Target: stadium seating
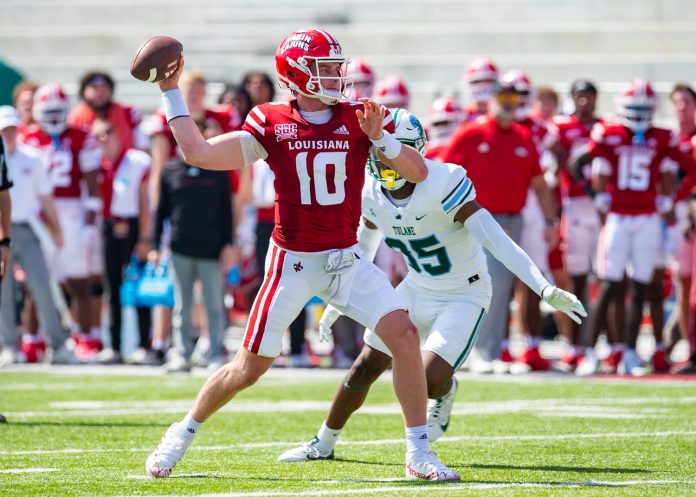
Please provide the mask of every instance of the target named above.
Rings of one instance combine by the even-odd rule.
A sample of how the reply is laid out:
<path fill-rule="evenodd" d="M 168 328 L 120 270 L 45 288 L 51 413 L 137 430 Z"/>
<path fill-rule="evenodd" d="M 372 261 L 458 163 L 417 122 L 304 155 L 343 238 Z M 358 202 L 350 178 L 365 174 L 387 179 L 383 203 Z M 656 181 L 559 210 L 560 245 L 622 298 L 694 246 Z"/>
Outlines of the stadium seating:
<path fill-rule="evenodd" d="M 118 97 L 147 111 L 159 105 L 155 92 L 128 76 L 131 53 L 149 35 L 168 34 L 183 41 L 189 67 L 200 67 L 213 81 L 236 80 L 250 67 L 273 71 L 272 55 L 281 36 L 301 26 L 322 26 L 338 37 L 347 53 L 373 63 L 379 75 L 399 74 L 409 83 L 413 96 L 413 111 L 423 114 L 435 92 L 461 89 L 460 78 L 464 65 L 476 54 L 490 55 L 502 68 L 523 67 L 536 83 L 549 83 L 565 93 L 570 80 L 579 76 L 595 79 L 606 94 L 599 103 L 603 112 L 612 109 L 611 93 L 623 82 L 637 76 L 649 78 L 663 97 L 675 80 L 696 81 L 696 66 L 693 62 L 696 51 L 696 14 L 690 0 L 429 0 L 353 0 L 349 2 L 333 0 L 205 0 L 194 2 L 178 0 L 64 0 L 56 3 L 43 0 L 5 0 L 0 3 L 0 57 L 24 71 L 28 78 L 44 81 L 74 82 L 85 69 L 100 67 L 111 71 L 119 81 Z M 662 104 L 657 121 L 668 120 L 669 108 Z"/>

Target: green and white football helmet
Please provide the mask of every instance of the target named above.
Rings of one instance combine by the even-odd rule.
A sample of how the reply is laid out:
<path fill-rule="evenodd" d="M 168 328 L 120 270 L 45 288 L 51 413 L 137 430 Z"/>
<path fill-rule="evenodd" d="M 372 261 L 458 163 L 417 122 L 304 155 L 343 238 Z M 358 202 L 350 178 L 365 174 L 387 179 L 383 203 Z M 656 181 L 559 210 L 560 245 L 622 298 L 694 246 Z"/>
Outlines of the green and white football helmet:
<path fill-rule="evenodd" d="M 422 155 L 424 154 L 426 139 L 424 129 L 419 120 L 407 110 L 401 108 L 389 109 L 394 121 L 395 129 L 393 136 L 403 144 L 413 147 Z M 406 180 L 400 176 L 397 172 L 382 163 L 380 168 L 380 161 L 373 149 L 368 158 L 367 165 L 368 174 L 380 183 L 387 190 L 397 190 L 405 185 Z"/>

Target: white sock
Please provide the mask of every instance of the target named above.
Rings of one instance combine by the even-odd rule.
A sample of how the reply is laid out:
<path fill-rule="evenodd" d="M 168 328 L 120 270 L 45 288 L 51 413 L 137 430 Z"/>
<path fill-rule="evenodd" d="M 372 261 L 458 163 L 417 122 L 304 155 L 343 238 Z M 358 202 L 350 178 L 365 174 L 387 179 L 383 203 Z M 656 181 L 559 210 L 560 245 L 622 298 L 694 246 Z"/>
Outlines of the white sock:
<path fill-rule="evenodd" d="M 509 350 L 509 340 L 507 339 L 503 339 L 501 343 L 501 349 L 504 350 Z"/>
<path fill-rule="evenodd" d="M 180 434 L 184 437 L 189 438 L 193 438 L 199 430 L 202 423 L 195 420 L 189 412 L 184 419 L 180 422 L 178 426 Z"/>
<path fill-rule="evenodd" d="M 665 345 L 661 343 L 657 343 L 655 349 L 657 351 L 665 351 Z"/>
<path fill-rule="evenodd" d="M 429 445 L 426 430 L 426 424 L 421 426 L 411 427 L 405 427 L 407 447 L 407 454 L 413 453 L 419 451 L 425 451 L 429 450 Z"/>
<path fill-rule="evenodd" d="M 531 336 L 529 339 L 528 343 L 529 347 L 535 349 L 539 348 L 541 341 L 541 337 L 535 336 Z"/>
<path fill-rule="evenodd" d="M 335 430 L 328 427 L 324 421 L 321 426 L 316 436 L 318 441 L 315 445 L 324 450 L 329 452 L 334 449 L 335 445 L 343 429 L 339 429 Z"/>

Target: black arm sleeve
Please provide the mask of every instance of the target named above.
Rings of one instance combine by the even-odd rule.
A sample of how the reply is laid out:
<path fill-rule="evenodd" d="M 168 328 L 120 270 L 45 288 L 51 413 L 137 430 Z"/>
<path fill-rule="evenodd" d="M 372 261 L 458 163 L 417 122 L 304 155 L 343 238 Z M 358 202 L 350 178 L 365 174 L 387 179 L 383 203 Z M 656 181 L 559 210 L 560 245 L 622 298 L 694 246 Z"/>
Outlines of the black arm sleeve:
<path fill-rule="evenodd" d="M 8 176 L 7 157 L 6 148 L 5 144 L 4 139 L 0 139 L 0 191 L 6 190 L 12 187 L 13 185 Z"/>

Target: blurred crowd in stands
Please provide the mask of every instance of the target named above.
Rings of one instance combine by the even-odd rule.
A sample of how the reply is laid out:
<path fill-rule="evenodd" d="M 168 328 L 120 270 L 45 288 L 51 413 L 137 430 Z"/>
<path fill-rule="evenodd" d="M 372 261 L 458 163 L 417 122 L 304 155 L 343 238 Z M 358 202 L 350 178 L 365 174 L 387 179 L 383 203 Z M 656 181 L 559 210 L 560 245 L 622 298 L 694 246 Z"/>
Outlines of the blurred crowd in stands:
<path fill-rule="evenodd" d="M 80 77 L 78 101 L 74 106 L 61 85 L 20 82 L 13 91 L 13 106 L 0 106 L 0 131 L 7 151 L 12 203 L 12 249 L 7 274 L 2 284 L 0 315 L 0 366 L 16 363 L 126 363 L 161 366 L 170 372 L 188 372 L 193 367 L 216 369 L 227 361 L 259 287 L 275 216 L 273 174 L 262 160 L 240 171 L 205 171 L 183 162 L 162 111 L 146 117 L 136 108 L 114 100 L 115 80 L 104 71 L 91 71 Z M 478 199 L 557 286 L 576 293 L 591 314 L 580 327 L 561 314 L 548 314 L 537 297 L 503 268 L 490 267 L 494 289 L 491 312 L 466 368 L 478 373 L 559 370 L 584 376 L 599 373 L 695 373 L 696 339 L 692 293 L 694 205 L 686 175 L 695 170 L 696 94 L 689 84 L 676 84 L 671 93 L 675 130 L 663 130 L 652 125 L 658 98 L 648 82 L 634 79 L 618 96 L 615 115 L 597 116 L 598 85 L 589 79 L 576 79 L 561 96 L 549 86 L 536 85 L 520 70 L 501 71 L 486 57 L 470 62 L 463 75 L 467 89 L 465 102 L 456 94 L 435 96 L 428 116 L 418 116 L 427 126 L 427 157 L 463 165 L 479 160 L 491 173 L 474 179 Z M 239 129 L 256 104 L 293 97 L 276 94 L 274 78 L 262 72 L 248 72 L 238 84 L 228 84 L 212 106 L 205 75 L 196 70 L 185 73 L 179 83 L 191 115 L 206 138 Z M 276 364 L 289 367 L 349 367 L 362 345 L 362 329 L 344 316 L 335 325 L 333 347 L 318 353 L 312 336 L 321 302 L 312 301 L 289 328 L 286 348 Z M 378 78 L 368 63 L 357 59 L 346 68 L 354 80 L 350 98 L 370 97 L 389 108 L 409 108 L 409 85 L 396 75 Z M 521 181 L 508 171 L 519 148 L 505 149 L 512 128 L 535 145 L 534 172 Z M 408 269 L 402 255 L 382 245 L 375 261 L 397 285 Z M 508 100 L 517 106 L 517 120 L 509 130 L 496 124 L 492 107 Z M 649 325 L 655 341 L 650 357 L 636 353 L 638 332 Z M 543 339 L 561 344 L 556 357 L 544 357 Z M 689 352 L 672 361 L 674 347 L 681 341 Z M 521 347 L 511 347 L 510 329 L 523 339 Z M 659 161 L 657 175 L 649 167 Z"/>

